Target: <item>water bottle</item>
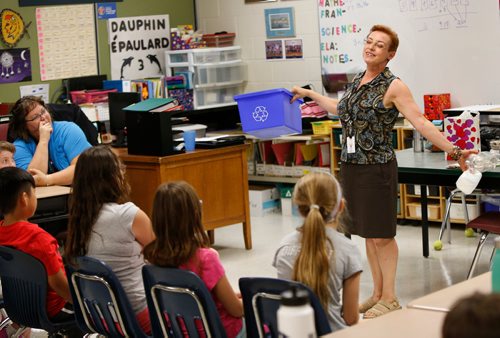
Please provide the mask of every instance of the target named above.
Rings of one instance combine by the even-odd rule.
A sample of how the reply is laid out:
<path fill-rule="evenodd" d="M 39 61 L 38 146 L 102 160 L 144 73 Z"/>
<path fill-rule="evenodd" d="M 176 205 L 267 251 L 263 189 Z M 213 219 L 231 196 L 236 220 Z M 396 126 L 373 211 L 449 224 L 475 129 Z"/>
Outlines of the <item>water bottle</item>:
<path fill-rule="evenodd" d="M 492 292 L 496 293 L 500 293 L 500 236 L 499 236 L 495 238 L 495 253 L 492 264 Z"/>
<path fill-rule="evenodd" d="M 489 152 L 482 152 L 478 154 L 472 154 L 467 158 L 466 163 L 468 169 L 464 171 L 457 181 L 456 186 L 465 194 L 471 194 L 478 184 L 482 176 L 481 172 L 492 170 L 495 168 L 498 161 L 498 157 L 496 154 Z"/>
<path fill-rule="evenodd" d="M 416 130 L 414 130 L 413 133 L 413 148 L 414 152 L 424 152 L 424 139 L 422 135 Z"/>
<path fill-rule="evenodd" d="M 284 292 L 281 295 L 281 304 L 277 314 L 279 337 L 288 338 L 313 338 L 317 337 L 314 318 L 314 311 L 309 302 L 308 292 L 306 290 L 302 290 L 292 287 L 292 289 Z"/>

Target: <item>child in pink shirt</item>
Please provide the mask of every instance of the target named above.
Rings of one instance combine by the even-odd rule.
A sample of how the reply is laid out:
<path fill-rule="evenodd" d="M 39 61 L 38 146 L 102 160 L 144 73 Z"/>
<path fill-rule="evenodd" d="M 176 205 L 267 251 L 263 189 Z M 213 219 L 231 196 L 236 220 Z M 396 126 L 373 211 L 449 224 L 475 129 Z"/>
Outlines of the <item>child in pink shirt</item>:
<path fill-rule="evenodd" d="M 186 182 L 178 181 L 163 184 L 157 189 L 153 205 L 152 221 L 156 239 L 144 248 L 144 257 L 152 264 L 167 267 L 176 267 L 196 273 L 206 285 L 214 300 L 224 327 L 229 338 L 236 337 L 243 337 L 245 334 L 242 321 L 243 311 L 242 301 L 234 292 L 226 276 L 218 254 L 215 250 L 210 248 L 210 242 L 201 222 L 201 208 L 200 201 L 193 187 Z"/>

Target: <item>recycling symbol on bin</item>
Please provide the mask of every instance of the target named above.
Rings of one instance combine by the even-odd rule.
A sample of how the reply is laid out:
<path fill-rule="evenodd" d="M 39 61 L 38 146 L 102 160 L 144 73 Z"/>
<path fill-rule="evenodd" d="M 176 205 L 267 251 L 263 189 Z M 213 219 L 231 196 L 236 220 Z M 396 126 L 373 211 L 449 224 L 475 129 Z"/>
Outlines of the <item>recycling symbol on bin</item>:
<path fill-rule="evenodd" d="M 269 114 L 265 106 L 256 106 L 252 114 L 253 117 L 255 121 L 260 122 L 265 122 L 267 119 Z"/>

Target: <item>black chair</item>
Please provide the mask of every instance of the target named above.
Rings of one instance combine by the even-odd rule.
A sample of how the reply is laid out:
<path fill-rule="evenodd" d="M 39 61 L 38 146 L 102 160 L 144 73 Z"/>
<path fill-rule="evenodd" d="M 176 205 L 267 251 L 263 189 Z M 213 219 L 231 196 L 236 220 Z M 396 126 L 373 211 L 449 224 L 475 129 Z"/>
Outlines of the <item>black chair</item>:
<path fill-rule="evenodd" d="M 246 327 L 247 337 L 251 338 L 258 337 L 278 337 L 277 316 L 277 311 L 280 305 L 281 293 L 291 289 L 293 285 L 298 289 L 303 289 L 308 292 L 311 305 L 313 307 L 315 315 L 315 324 L 317 335 L 322 336 L 332 332 L 328 320 L 327 316 L 318 299 L 311 289 L 305 285 L 298 282 L 274 278 L 254 277 L 244 277 L 239 279 L 239 286 L 243 301 Z"/>
<path fill-rule="evenodd" d="M 154 337 L 174 337 L 178 338 L 189 337 L 226 337 L 226 333 L 211 295 L 203 282 L 196 274 L 185 270 L 147 265 L 142 270 L 152 329 Z"/>
<path fill-rule="evenodd" d="M 2 283 L 3 297 L 5 308 L 11 321 L 23 326 L 42 329 L 50 333 L 64 333 L 66 329 L 75 327 L 75 319 L 58 323 L 51 321 L 46 310 L 46 301 L 48 285 L 47 278 L 47 274 L 44 265 L 37 259 L 30 255 L 16 249 L 4 246 L 0 246 L 0 274 Z"/>
<path fill-rule="evenodd" d="M 71 291 L 77 323 L 81 330 L 87 333 L 97 333 L 109 337 L 148 337 L 141 328 L 124 290 L 115 274 L 107 264 L 97 259 L 85 256 L 76 258 L 76 267 L 67 264 L 66 269 Z"/>
<path fill-rule="evenodd" d="M 74 104 L 47 104 L 52 114 L 54 121 L 68 121 L 73 122 L 81 128 L 85 135 L 89 143 L 93 146 L 98 145 L 98 131 L 94 125 L 83 112 L 79 106 Z"/>

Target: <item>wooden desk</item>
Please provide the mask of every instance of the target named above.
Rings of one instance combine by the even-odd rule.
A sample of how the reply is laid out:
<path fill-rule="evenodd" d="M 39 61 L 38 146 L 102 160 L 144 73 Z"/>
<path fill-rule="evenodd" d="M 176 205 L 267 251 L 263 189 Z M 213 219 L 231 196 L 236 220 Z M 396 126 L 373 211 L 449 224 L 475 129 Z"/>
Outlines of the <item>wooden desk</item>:
<path fill-rule="evenodd" d="M 491 285 L 491 272 L 487 272 L 471 279 L 461 282 L 446 288 L 427 295 L 411 301 L 407 306 L 408 308 L 444 312 L 448 312 L 456 301 L 461 298 L 477 292 L 486 293 L 491 293 L 492 288 Z"/>
<path fill-rule="evenodd" d="M 61 196 L 68 195 L 70 194 L 71 188 L 67 186 L 49 186 L 47 187 L 37 187 L 35 188 L 35 192 L 37 199 L 42 199 Z"/>
<path fill-rule="evenodd" d="M 373 319 L 360 320 L 358 324 L 322 337 L 335 338 L 357 338 L 361 337 L 380 338 L 423 338 L 441 338 L 441 329 L 446 313 L 433 311 L 425 311 L 414 309 L 404 309 L 394 311 L 386 315 Z"/>
<path fill-rule="evenodd" d="M 247 145 L 233 146 L 207 150 L 199 150 L 182 154 L 161 157 L 155 156 L 149 156 L 129 155 L 126 149 L 115 149 L 126 166 L 126 175 L 131 188 L 131 200 L 151 216 L 152 207 L 155 191 L 160 184 L 167 181 L 184 180 L 191 184 L 196 190 L 203 202 L 203 223 L 213 242 L 213 230 L 220 227 L 243 222 L 245 249 L 252 249 L 248 188 L 247 157 L 246 153 Z"/>

